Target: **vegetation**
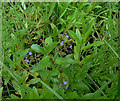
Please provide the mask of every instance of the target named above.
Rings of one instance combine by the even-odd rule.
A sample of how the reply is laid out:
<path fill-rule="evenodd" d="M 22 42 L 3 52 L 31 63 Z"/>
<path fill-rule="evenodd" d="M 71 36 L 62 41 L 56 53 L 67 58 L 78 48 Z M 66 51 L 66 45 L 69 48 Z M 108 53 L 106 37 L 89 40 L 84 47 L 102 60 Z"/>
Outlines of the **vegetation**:
<path fill-rule="evenodd" d="M 67 3 L 59 2 L 46 3 L 42 2 L 16 2 L 14 3 L 4 2 L 2 6 L 2 42 L 3 50 L 2 61 L 0 61 L 3 67 L 2 70 L 3 87 L 0 88 L 0 92 L 2 92 L 2 98 L 13 99 L 119 99 L 118 88 L 118 62 L 120 58 L 118 54 L 118 38 L 119 40 L 118 31 L 118 2 L 109 3 L 101 2 L 103 3 L 96 2 L 90 3 L 76 2 L 65 2 Z"/>

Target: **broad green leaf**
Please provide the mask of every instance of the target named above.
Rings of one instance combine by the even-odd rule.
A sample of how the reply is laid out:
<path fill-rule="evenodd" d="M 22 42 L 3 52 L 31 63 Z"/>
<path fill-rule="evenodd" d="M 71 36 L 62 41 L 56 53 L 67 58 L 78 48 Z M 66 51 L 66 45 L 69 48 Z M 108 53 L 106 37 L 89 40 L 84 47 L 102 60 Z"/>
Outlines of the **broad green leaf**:
<path fill-rule="evenodd" d="M 80 32 L 78 28 L 76 30 L 76 34 L 79 39 L 80 43 L 82 41 L 82 37 Z"/>
<path fill-rule="evenodd" d="M 78 60 L 79 62 L 80 56 L 80 46 L 79 48 L 76 46 L 74 46 L 74 56 L 75 60 Z"/>
<path fill-rule="evenodd" d="M 47 52 L 48 53 L 49 53 L 57 46 L 58 42 L 53 42 L 46 48 Z"/>
<path fill-rule="evenodd" d="M 47 51 L 43 48 L 45 47 L 42 47 L 36 44 L 33 44 L 31 47 L 33 50 L 39 53 L 41 53 L 45 54 L 46 52 Z"/>
<path fill-rule="evenodd" d="M 99 46 L 104 44 L 104 42 L 102 41 L 97 41 L 92 44 L 94 46 Z"/>
<path fill-rule="evenodd" d="M 50 56 L 45 56 L 41 59 L 43 60 L 39 60 L 41 61 L 37 64 L 31 67 L 31 72 L 35 72 L 38 71 L 45 69 L 46 66 L 47 68 L 50 64 Z"/>
<path fill-rule="evenodd" d="M 28 83 L 30 86 L 30 84 L 34 84 L 39 82 L 39 78 L 35 78 L 31 79 Z"/>
<path fill-rule="evenodd" d="M 56 59 L 55 62 L 55 63 L 60 65 L 73 64 L 80 63 L 78 61 L 68 58 L 64 58 L 60 57 Z"/>
<path fill-rule="evenodd" d="M 45 40 L 45 44 L 47 47 L 47 43 L 49 46 L 52 42 L 52 38 L 51 37 L 47 37 Z"/>
<path fill-rule="evenodd" d="M 78 60 L 79 62 L 80 56 L 80 46 L 83 46 L 81 45 L 82 41 L 82 37 L 80 32 L 77 28 L 76 30 L 76 37 L 80 38 L 78 39 L 80 40 L 76 40 L 76 46 L 74 46 L 74 56 L 75 60 Z"/>

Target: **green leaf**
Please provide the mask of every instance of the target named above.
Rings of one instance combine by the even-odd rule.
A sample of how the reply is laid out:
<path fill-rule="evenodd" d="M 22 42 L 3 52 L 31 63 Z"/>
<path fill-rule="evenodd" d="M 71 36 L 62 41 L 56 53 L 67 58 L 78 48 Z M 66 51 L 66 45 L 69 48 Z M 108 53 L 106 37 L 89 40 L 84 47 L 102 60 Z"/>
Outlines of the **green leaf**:
<path fill-rule="evenodd" d="M 58 42 L 53 42 L 46 48 L 47 52 L 48 53 L 49 53 L 57 46 Z"/>
<path fill-rule="evenodd" d="M 17 81 L 18 81 L 14 74 L 10 69 L 11 68 L 8 68 L 4 63 L 3 65 L 2 61 L 0 61 L 0 65 L 2 65 L 9 74 Z"/>
<path fill-rule="evenodd" d="M 51 26 L 53 30 L 54 31 L 58 32 L 58 28 L 56 27 L 57 26 L 52 23 L 50 23 Z"/>
<path fill-rule="evenodd" d="M 77 34 L 70 30 L 68 30 L 68 32 L 71 38 L 72 38 L 77 42 L 80 44 L 80 40 L 81 41 L 78 36 L 79 36 L 79 35 L 78 31 Z"/>
<path fill-rule="evenodd" d="M 45 56 L 41 59 L 43 60 L 39 60 L 41 61 L 37 64 L 31 67 L 31 72 L 35 72 L 38 71 L 45 69 L 46 66 L 47 68 L 50 64 L 50 56 Z"/>
<path fill-rule="evenodd" d="M 74 59 L 79 61 L 80 57 L 80 47 L 74 46 Z"/>
<path fill-rule="evenodd" d="M 27 88 L 27 95 L 23 98 L 26 99 L 40 99 L 40 96 L 37 94 L 36 93 L 34 86 L 32 90 L 29 86 L 29 88 Z"/>
<path fill-rule="evenodd" d="M 104 42 L 102 41 L 97 41 L 92 44 L 94 46 L 99 46 L 104 44 Z"/>
<path fill-rule="evenodd" d="M 75 82 L 72 86 L 72 88 L 76 88 L 76 90 L 78 90 L 79 92 L 79 90 L 85 93 L 91 92 L 90 91 L 90 90 L 88 86 L 84 83 L 79 81 Z"/>
<path fill-rule="evenodd" d="M 46 54 L 46 50 L 42 47 L 36 44 L 33 44 L 31 47 L 33 50 L 39 53 L 41 53 Z"/>
<path fill-rule="evenodd" d="M 9 95 L 11 96 L 11 99 L 18 99 L 20 98 L 13 94 Z"/>
<path fill-rule="evenodd" d="M 72 92 L 68 92 L 66 95 L 67 99 L 78 99 L 79 97 L 76 91 Z"/>
<path fill-rule="evenodd" d="M 4 85 L 7 85 L 8 81 L 9 83 L 10 77 L 11 76 L 8 76 L 5 78 Z"/>
<path fill-rule="evenodd" d="M 88 31 L 85 33 L 84 37 L 84 41 L 87 39 L 91 32 L 93 28 L 93 23 L 94 25 L 95 18 L 92 18 L 89 22 L 90 29 L 89 27 Z"/>
<path fill-rule="evenodd" d="M 96 8 L 102 8 L 102 7 L 98 5 L 96 6 L 94 7 Z"/>
<path fill-rule="evenodd" d="M 37 88 L 34 86 L 33 89 L 37 96 L 38 95 L 39 96 Z"/>
<path fill-rule="evenodd" d="M 64 58 L 60 57 L 56 59 L 55 62 L 55 63 L 60 65 L 73 64 L 80 63 L 78 61 L 68 58 Z"/>
<path fill-rule="evenodd" d="M 82 41 L 82 37 L 80 32 L 78 28 L 76 30 L 76 35 L 79 39 L 80 43 Z"/>
<path fill-rule="evenodd" d="M 66 25 L 66 21 L 64 19 L 60 18 L 59 20 L 61 23 Z"/>
<path fill-rule="evenodd" d="M 57 46 L 58 42 L 52 42 L 52 38 L 50 37 L 49 37 L 45 39 L 45 44 L 46 46 L 45 47 L 47 51 L 47 55 L 49 53 Z"/>
<path fill-rule="evenodd" d="M 85 17 L 85 13 L 82 9 L 81 14 L 81 18 L 82 26 L 82 30 L 83 36 L 85 33 L 85 28 L 86 30 L 85 21 L 84 15 Z"/>
<path fill-rule="evenodd" d="M 1 100 L 3 88 L 2 86 L 0 89 L 0 100 Z"/>
<path fill-rule="evenodd" d="M 83 99 L 93 99 L 94 97 L 94 93 L 89 93 L 85 94 L 82 98 Z"/>
<path fill-rule="evenodd" d="M 14 74 L 17 79 L 19 83 L 23 83 L 24 78 L 18 74 Z"/>
<path fill-rule="evenodd" d="M 88 45 L 81 48 L 83 50 L 87 49 L 93 46 L 99 46 L 104 44 L 105 43 L 101 41 L 97 41 L 93 43 Z"/>
<path fill-rule="evenodd" d="M 11 32 L 11 36 L 14 41 L 16 41 L 16 36 L 12 33 Z"/>
<path fill-rule="evenodd" d="M 12 82 L 13 86 L 16 91 L 21 95 L 22 95 L 21 90 L 22 90 L 20 86 L 19 86 L 17 82 L 13 81 Z"/>
<path fill-rule="evenodd" d="M 61 18 L 65 13 L 67 9 L 70 4 L 70 2 L 66 2 L 63 7 L 63 11 L 64 10 L 62 13 L 59 18 Z"/>
<path fill-rule="evenodd" d="M 31 79 L 28 83 L 30 86 L 30 84 L 34 84 L 39 82 L 39 78 L 35 78 Z"/>
<path fill-rule="evenodd" d="M 100 90 L 98 90 L 93 93 L 88 93 L 83 96 L 82 99 L 98 99 L 101 95 L 101 94 Z"/>
<path fill-rule="evenodd" d="M 45 45 L 48 45 L 46 44 L 50 45 L 52 42 L 52 38 L 51 37 L 47 37 L 45 40 Z"/>
<path fill-rule="evenodd" d="M 48 16 L 48 20 L 51 15 L 54 9 L 56 3 L 52 2 L 50 6 L 50 10 Z"/>

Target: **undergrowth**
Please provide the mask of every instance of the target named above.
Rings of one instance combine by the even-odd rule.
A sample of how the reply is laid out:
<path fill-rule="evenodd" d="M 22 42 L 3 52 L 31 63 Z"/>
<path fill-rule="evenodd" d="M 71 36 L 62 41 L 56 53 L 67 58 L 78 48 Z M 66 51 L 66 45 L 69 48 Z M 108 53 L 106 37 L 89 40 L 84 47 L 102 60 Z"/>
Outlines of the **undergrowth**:
<path fill-rule="evenodd" d="M 118 54 L 118 38 L 119 40 L 118 31 L 118 3 L 95 2 L 91 3 L 76 2 L 65 2 L 67 3 L 59 2 L 46 3 L 42 2 L 16 2 L 14 3 L 4 2 L 2 6 L 2 39 L 3 53 L 1 62 L 3 67 L 2 70 L 3 87 L 0 90 L 2 93 L 2 98 L 13 99 L 118 99 L 118 62 L 120 58 Z"/>

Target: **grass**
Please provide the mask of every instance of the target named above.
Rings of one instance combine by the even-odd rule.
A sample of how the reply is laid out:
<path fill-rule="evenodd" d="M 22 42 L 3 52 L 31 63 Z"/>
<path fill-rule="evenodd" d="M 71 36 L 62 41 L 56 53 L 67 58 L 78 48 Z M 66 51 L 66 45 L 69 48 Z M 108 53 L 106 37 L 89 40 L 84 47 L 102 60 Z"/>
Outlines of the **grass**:
<path fill-rule="evenodd" d="M 0 63 L 3 66 L 2 71 L 3 86 L 0 90 L 3 99 L 68 99 L 119 99 L 118 88 L 118 63 L 120 58 L 118 54 L 118 42 L 119 38 L 118 33 L 118 3 L 116 2 L 111 3 L 99 2 L 90 3 L 76 2 L 65 2 L 67 3 L 59 2 L 54 2 L 50 3 L 38 2 L 39 3 L 33 2 L 17 2 L 13 3 L 5 2 L 2 5 L 2 43 L 3 49 L 2 60 Z"/>

